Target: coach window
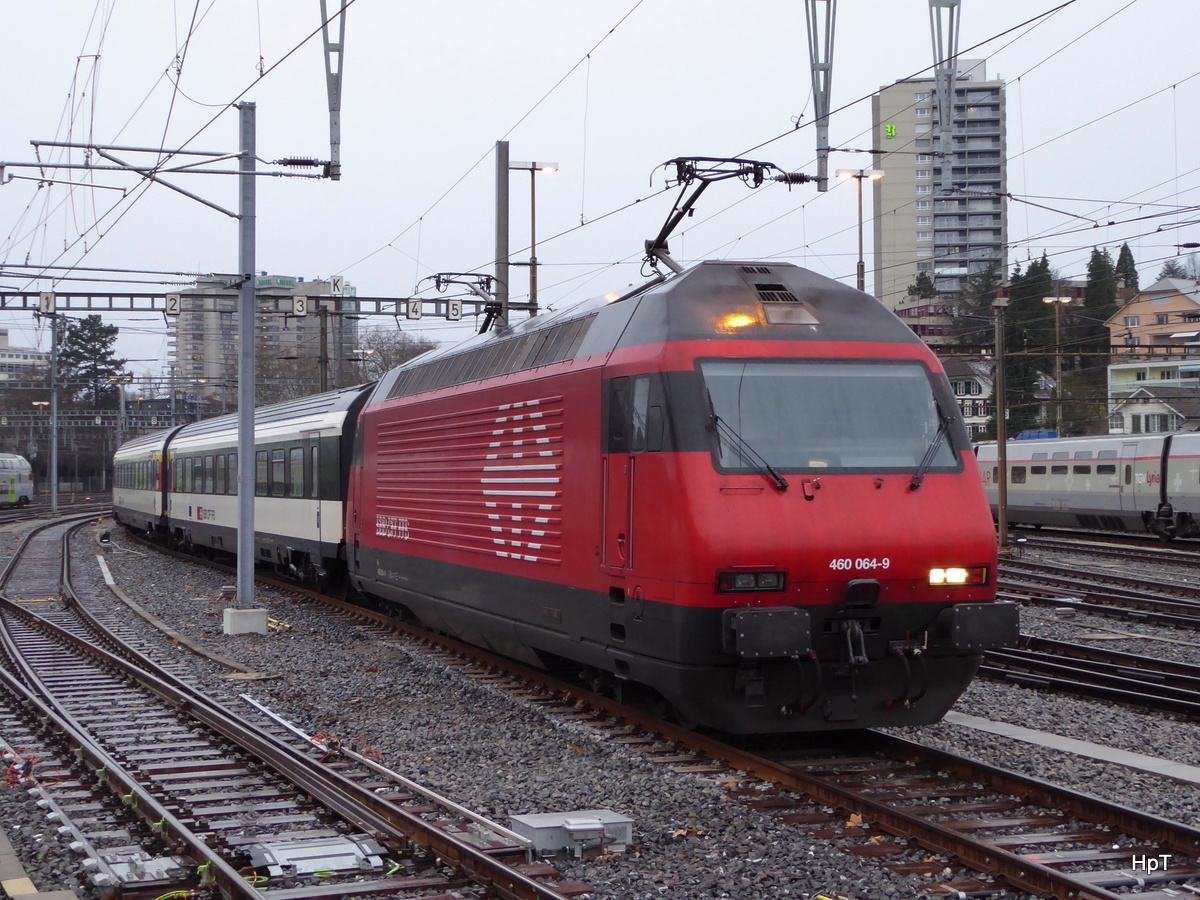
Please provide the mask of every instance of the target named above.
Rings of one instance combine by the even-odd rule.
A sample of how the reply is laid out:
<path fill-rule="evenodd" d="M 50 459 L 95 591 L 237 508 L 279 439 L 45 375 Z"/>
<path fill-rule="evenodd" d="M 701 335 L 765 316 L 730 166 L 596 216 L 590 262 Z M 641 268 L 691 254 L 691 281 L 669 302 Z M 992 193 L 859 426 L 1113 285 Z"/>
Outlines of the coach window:
<path fill-rule="evenodd" d="M 1022 466 L 1013 466 L 1011 470 L 1011 483 L 1018 484 L 1022 484 L 1026 483 L 1026 467 Z"/>
<path fill-rule="evenodd" d="M 256 452 L 255 463 L 255 493 L 259 496 L 266 496 L 268 483 L 268 454 L 266 450 Z"/>
<path fill-rule="evenodd" d="M 184 492 L 189 493 L 193 491 L 194 477 L 194 472 L 193 468 L 194 458 L 187 457 L 182 460 L 184 471 Z"/>
<path fill-rule="evenodd" d="M 1050 475 L 1064 475 L 1068 474 L 1068 466 L 1064 465 L 1052 465 Z"/>
<path fill-rule="evenodd" d="M 1096 473 L 1099 475 L 1115 475 L 1117 470 L 1115 465 L 1111 464 L 1098 464 L 1096 467 Z"/>
<path fill-rule="evenodd" d="M 1073 474 L 1082 474 L 1084 475 L 1091 474 L 1092 467 L 1089 465 L 1075 465 L 1073 468 Z"/>
<path fill-rule="evenodd" d="M 289 449 L 288 490 L 288 497 L 304 497 L 304 452 L 302 447 L 294 447 Z"/>
<path fill-rule="evenodd" d="M 310 467 L 310 497 L 315 499 L 319 497 L 319 445 L 314 443 L 309 447 Z"/>
<path fill-rule="evenodd" d="M 285 495 L 286 482 L 285 453 L 284 449 L 276 449 L 271 451 L 271 497 L 281 497 Z"/>
<path fill-rule="evenodd" d="M 228 470 L 229 474 L 228 483 L 228 493 L 235 495 L 238 493 L 238 458 L 236 453 L 231 453 L 228 457 Z"/>
<path fill-rule="evenodd" d="M 1045 475 L 1047 470 L 1045 466 L 1031 466 L 1030 471 L 1030 475 Z"/>
<path fill-rule="evenodd" d="M 215 487 L 215 477 L 214 458 L 211 454 L 204 457 L 204 493 L 209 494 L 214 493 Z"/>

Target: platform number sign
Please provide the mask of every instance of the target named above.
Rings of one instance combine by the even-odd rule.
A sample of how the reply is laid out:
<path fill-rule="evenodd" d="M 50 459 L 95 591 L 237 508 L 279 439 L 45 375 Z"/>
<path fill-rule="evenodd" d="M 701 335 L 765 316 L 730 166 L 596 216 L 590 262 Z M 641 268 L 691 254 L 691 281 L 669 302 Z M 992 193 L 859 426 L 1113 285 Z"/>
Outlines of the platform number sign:
<path fill-rule="evenodd" d="M 450 321 L 459 321 L 462 317 L 462 300 L 447 300 L 447 307 L 446 318 Z"/>
<path fill-rule="evenodd" d="M 408 300 L 406 304 L 406 318 L 410 320 L 418 320 L 422 318 L 422 300 Z"/>
<path fill-rule="evenodd" d="M 54 315 L 56 310 L 56 295 L 52 292 L 41 292 L 39 295 L 39 314 L 47 316 Z"/>
<path fill-rule="evenodd" d="M 176 293 L 170 293 L 165 295 L 165 314 L 168 316 L 178 316 L 181 312 L 181 295 Z"/>
<path fill-rule="evenodd" d="M 344 296 L 344 276 L 340 275 L 330 276 L 330 294 L 333 296 Z"/>
<path fill-rule="evenodd" d="M 299 295 L 292 298 L 292 314 L 295 316 L 308 316 L 309 306 L 307 302 L 308 298 L 305 296 Z"/>

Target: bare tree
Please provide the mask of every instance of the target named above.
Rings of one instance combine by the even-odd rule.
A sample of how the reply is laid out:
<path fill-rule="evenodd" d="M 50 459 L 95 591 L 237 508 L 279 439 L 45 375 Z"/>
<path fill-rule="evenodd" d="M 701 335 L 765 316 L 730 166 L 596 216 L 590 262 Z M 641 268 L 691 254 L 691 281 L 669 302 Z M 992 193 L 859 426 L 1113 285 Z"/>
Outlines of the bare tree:
<path fill-rule="evenodd" d="M 392 326 L 376 326 L 361 332 L 359 340 L 360 351 L 344 373 L 347 383 L 359 382 L 364 383 L 378 380 L 390 370 L 437 347 L 437 343 L 424 338 L 415 337 Z"/>

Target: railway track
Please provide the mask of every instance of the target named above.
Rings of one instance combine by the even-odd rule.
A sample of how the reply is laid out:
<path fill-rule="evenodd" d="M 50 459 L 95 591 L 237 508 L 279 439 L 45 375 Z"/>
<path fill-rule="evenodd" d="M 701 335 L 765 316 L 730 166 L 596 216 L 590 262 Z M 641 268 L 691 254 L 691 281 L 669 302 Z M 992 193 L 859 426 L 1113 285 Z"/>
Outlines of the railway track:
<path fill-rule="evenodd" d="M 1117 535 L 1088 535 L 1084 533 L 1073 535 L 1023 535 L 1015 542 L 1019 550 L 1032 549 L 1099 557 L 1108 560 L 1125 560 L 1139 563 L 1159 562 L 1200 571 L 1200 544 L 1195 544 L 1191 547 L 1163 547 L 1160 542 L 1138 541 L 1120 541 Z"/>
<path fill-rule="evenodd" d="M 62 816 L 103 813 L 101 833 L 114 835 L 119 848 L 80 839 L 91 884 L 101 892 L 157 896 L 175 891 L 215 890 L 224 898 L 327 898 L 381 894 L 403 897 L 471 890 L 473 896 L 554 899 L 591 890 L 580 884 L 549 884 L 540 879 L 558 874 L 551 867 L 531 864 L 524 844 L 504 829 L 490 830 L 394 780 L 381 779 L 379 769 L 357 764 L 330 743 L 296 740 L 295 734 L 253 726 L 244 711 L 224 708 L 126 642 L 74 595 L 67 567 L 69 522 L 33 530 L 0 578 L 6 598 L 0 600 L 4 663 L 0 671 L 0 692 L 7 701 L 6 724 L 20 717 L 23 750 L 13 747 L 8 777 L 41 785 L 63 809 Z"/>
<path fill-rule="evenodd" d="M 813 838 L 851 840 L 850 852 L 917 879 L 932 896 L 988 896 L 1008 889 L 1065 900 L 1114 900 L 1117 896 L 1159 900 L 1179 897 L 1155 886 L 1189 881 L 1200 891 L 1200 831 L 1067 789 L 873 731 L 817 736 L 818 746 L 799 738 L 769 750 L 755 750 L 676 727 L 612 701 L 439 636 L 422 635 L 452 665 L 503 690 L 527 693 L 532 682 L 541 685 L 543 707 L 599 729 L 624 746 L 676 771 L 710 777 L 725 784 L 731 797 L 809 833 Z M 955 881 L 936 880 L 958 869 Z"/>
<path fill-rule="evenodd" d="M 1109 650 L 1080 644 L 1023 636 L 1020 648 L 987 651 L 979 674 L 1027 687 L 1059 691 L 1168 713 L 1194 719 L 1200 718 L 1200 666 Z"/>
<path fill-rule="evenodd" d="M 1069 608 L 1103 615 L 1189 628 L 1200 628 L 1200 586 L 1183 583 L 1177 580 L 1160 580 L 1087 570 L 1074 566 L 1056 565 L 1019 560 L 1003 561 L 999 567 L 998 596 L 1020 602 Z"/>
<path fill-rule="evenodd" d="M 1117 896 L 1161 900 L 1179 896 L 1159 886 L 1186 883 L 1200 891 L 1200 831 L 1067 789 L 878 733 L 864 733 L 793 740 L 788 745 L 756 750 L 675 726 L 657 717 L 441 635 L 432 634 L 379 613 L 287 585 L 287 589 L 364 620 L 363 630 L 382 639 L 416 641 L 440 662 L 497 690 L 515 694 L 579 725 L 585 725 L 656 764 L 724 784 L 732 798 L 819 838 L 849 841 L 850 852 L 915 878 L 914 889 L 953 896 L 988 896 L 1008 889 L 1067 900 L 1114 900 Z"/>

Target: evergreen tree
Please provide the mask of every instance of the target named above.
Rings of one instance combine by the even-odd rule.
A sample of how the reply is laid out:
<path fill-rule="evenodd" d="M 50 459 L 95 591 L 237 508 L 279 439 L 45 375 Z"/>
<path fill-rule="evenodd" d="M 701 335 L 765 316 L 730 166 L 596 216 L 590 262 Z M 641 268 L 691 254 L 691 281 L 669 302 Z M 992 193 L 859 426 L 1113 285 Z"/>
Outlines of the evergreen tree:
<path fill-rule="evenodd" d="M 907 294 L 914 299 L 926 299 L 938 297 L 939 293 L 929 272 L 922 271 L 918 273 L 915 282 L 909 285 L 907 289 Z"/>
<path fill-rule="evenodd" d="M 1087 266 L 1087 283 L 1083 305 L 1082 320 L 1075 333 L 1076 344 L 1084 355 L 1085 367 L 1107 366 L 1110 334 L 1105 322 L 1117 312 L 1119 306 L 1117 276 L 1111 257 L 1107 251 L 1094 248 Z"/>
<path fill-rule="evenodd" d="M 1037 395 L 1041 373 L 1046 360 L 1035 352 L 1054 342 L 1053 319 L 1041 298 L 1055 295 L 1055 280 L 1047 258 L 1044 254 L 1041 259 L 1031 263 L 1024 274 L 1018 264 L 1009 281 L 1009 302 L 1005 312 L 1005 354 L 1003 372 L 1005 383 L 1007 412 L 1006 431 L 1010 438 L 1039 426 L 1042 401 Z M 995 435 L 995 415 L 986 426 L 985 434 Z"/>
<path fill-rule="evenodd" d="M 1052 364 L 1052 359 L 1040 356 L 1036 352 L 1054 344 L 1054 327 L 1052 311 L 1042 301 L 1044 297 L 1055 296 L 1055 278 L 1044 253 L 1041 259 L 1031 262 L 1023 275 L 1017 270 L 1010 281 L 1009 305 L 1006 311 L 1005 346 L 1006 353 L 1005 370 L 1008 413 L 1008 434 L 1012 436 L 1038 427 L 1042 402 L 1037 394 L 1042 371 Z"/>
<path fill-rule="evenodd" d="M 992 320 L 994 315 L 993 306 L 1001 285 L 1001 272 L 997 263 L 991 263 L 983 271 L 970 275 L 957 307 L 953 324 L 955 337 L 960 345 L 968 346 L 989 344 L 993 341 L 994 327 Z"/>
<path fill-rule="evenodd" d="M 1160 280 L 1166 278 L 1185 278 L 1187 274 L 1184 264 L 1180 259 L 1176 258 L 1167 260 L 1163 265 L 1158 275 L 1156 280 Z"/>
<path fill-rule="evenodd" d="M 80 404 L 93 409 L 114 409 L 118 407 L 119 392 L 124 387 L 117 379 L 123 375 L 126 360 L 116 358 L 113 348 L 119 331 L 118 325 L 104 325 L 100 315 L 92 314 L 79 319 L 60 317 L 58 325 L 58 379 L 65 402 Z"/>
<path fill-rule="evenodd" d="M 1127 243 L 1123 243 L 1120 250 L 1115 268 L 1115 274 L 1118 280 L 1124 279 L 1124 286 L 1127 292 L 1127 296 L 1132 296 L 1139 291 L 1139 285 L 1138 274 L 1131 249 Z"/>

